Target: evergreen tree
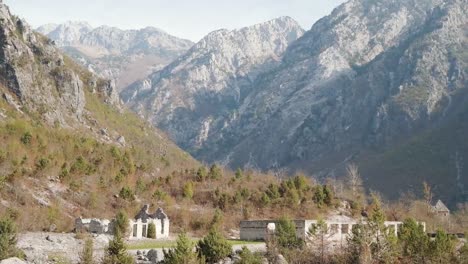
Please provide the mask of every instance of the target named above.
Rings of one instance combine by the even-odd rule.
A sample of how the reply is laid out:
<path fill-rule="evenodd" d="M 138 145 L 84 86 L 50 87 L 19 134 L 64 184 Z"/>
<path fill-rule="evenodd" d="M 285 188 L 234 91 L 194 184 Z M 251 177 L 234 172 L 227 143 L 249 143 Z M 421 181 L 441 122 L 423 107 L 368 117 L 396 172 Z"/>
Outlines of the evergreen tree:
<path fill-rule="evenodd" d="M 400 243 L 402 247 L 402 253 L 404 257 L 408 258 L 410 262 L 417 263 L 422 263 L 426 262 L 427 257 L 426 256 L 428 253 L 429 239 L 427 235 L 424 231 L 424 227 L 416 222 L 414 219 L 406 219 L 403 223 L 400 230 L 399 237 Z"/>
<path fill-rule="evenodd" d="M 85 240 L 85 243 L 82 251 L 80 254 L 80 258 L 79 263 L 82 264 L 94 264 L 94 260 L 93 256 L 94 252 L 93 245 L 93 240 L 90 238 L 89 238 Z"/>
<path fill-rule="evenodd" d="M 323 201 L 327 206 L 331 206 L 333 202 L 334 196 L 332 191 L 329 187 L 328 185 L 324 185 L 323 188 L 323 194 L 324 196 Z"/>
<path fill-rule="evenodd" d="M 18 257 L 20 254 L 19 250 L 16 248 L 17 238 L 17 232 L 16 227 L 10 217 L 6 217 L 0 220 L 0 260 L 1 260 L 13 257 Z"/>
<path fill-rule="evenodd" d="M 190 181 L 186 183 L 183 188 L 183 194 L 184 198 L 186 198 L 190 200 L 193 198 L 194 193 L 194 189 L 193 182 Z"/>
<path fill-rule="evenodd" d="M 116 216 L 114 228 L 114 232 L 115 234 L 119 233 L 124 236 L 127 234 L 129 226 L 129 220 L 127 214 L 123 211 L 119 211 Z"/>
<path fill-rule="evenodd" d="M 318 254 L 317 254 L 320 258 L 320 263 L 326 263 L 325 259 L 326 259 L 328 244 L 329 233 L 329 229 L 325 221 L 321 219 L 319 219 L 316 224 L 315 224 L 310 227 L 308 231 L 308 235 L 312 244 L 314 250 L 316 250 Z"/>
<path fill-rule="evenodd" d="M 159 263 L 164 264 L 177 264 L 181 263 L 188 264 L 192 264 L 199 263 L 196 255 L 193 250 L 194 246 L 193 244 L 185 233 L 180 233 L 177 239 L 175 248 L 167 251 L 163 249 L 164 260 Z"/>
<path fill-rule="evenodd" d="M 441 230 L 437 230 L 436 235 L 434 240 L 430 241 L 429 250 L 431 258 L 434 263 L 454 263 L 454 248 L 455 246 L 453 241 L 449 234 Z"/>
<path fill-rule="evenodd" d="M 196 250 L 199 258 L 204 260 L 208 263 L 215 263 L 229 256 L 232 252 L 232 247 L 229 243 L 217 230 L 213 228 L 210 231 L 207 236 L 200 240 L 197 244 Z"/>
<path fill-rule="evenodd" d="M 210 169 L 209 174 L 208 172 L 208 177 L 213 180 L 217 180 L 221 178 L 222 176 L 222 172 L 220 167 L 215 164 L 213 164 Z"/>
<path fill-rule="evenodd" d="M 103 264 L 134 264 L 135 262 L 132 256 L 130 256 L 127 252 L 127 247 L 124 242 L 122 238 L 122 235 L 118 229 L 116 233 L 111 241 L 109 241 L 109 244 L 105 251 L 105 254 L 103 260 Z"/>
<path fill-rule="evenodd" d="M 296 232 L 296 226 L 294 222 L 285 217 L 282 217 L 276 226 L 276 231 L 275 235 L 278 246 L 284 249 L 301 248 L 303 247 L 304 241 L 300 238 L 297 237 Z"/>
<path fill-rule="evenodd" d="M 203 182 L 207 177 L 207 172 L 206 167 L 202 166 L 197 170 L 196 177 L 197 181 L 199 182 Z"/>
<path fill-rule="evenodd" d="M 154 239 L 156 239 L 156 227 L 154 223 L 149 223 L 148 226 L 147 234 L 147 238 Z"/>
<path fill-rule="evenodd" d="M 317 206 L 317 207 L 321 208 L 324 204 L 325 199 L 325 195 L 323 191 L 323 189 L 321 185 L 317 185 L 315 188 L 314 194 L 313 196 L 313 200 Z"/>

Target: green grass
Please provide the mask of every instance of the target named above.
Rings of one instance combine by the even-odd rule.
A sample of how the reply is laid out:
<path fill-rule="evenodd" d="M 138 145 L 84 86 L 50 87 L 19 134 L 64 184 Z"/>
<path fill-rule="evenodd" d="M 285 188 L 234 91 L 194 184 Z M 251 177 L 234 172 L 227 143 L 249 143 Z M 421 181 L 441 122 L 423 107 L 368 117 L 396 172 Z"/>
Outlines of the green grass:
<path fill-rule="evenodd" d="M 173 248 L 176 244 L 176 240 L 172 241 L 167 240 L 163 241 L 157 240 L 145 240 L 147 241 L 130 242 L 128 246 L 129 251 L 130 250 L 137 250 L 154 249 L 169 248 Z M 264 242 L 254 241 L 232 240 L 228 240 L 228 241 L 232 246 L 241 245 L 257 244 L 261 244 Z M 195 244 L 198 242 L 198 239 L 191 239 L 192 243 Z"/>

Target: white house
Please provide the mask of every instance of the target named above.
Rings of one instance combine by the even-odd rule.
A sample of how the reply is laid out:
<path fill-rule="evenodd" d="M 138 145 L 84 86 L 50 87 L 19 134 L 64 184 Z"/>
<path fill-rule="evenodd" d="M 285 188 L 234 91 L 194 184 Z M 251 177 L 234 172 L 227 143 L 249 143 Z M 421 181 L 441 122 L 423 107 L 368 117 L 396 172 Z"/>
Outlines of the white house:
<path fill-rule="evenodd" d="M 155 213 L 151 214 L 149 212 L 149 205 L 145 205 L 135 217 L 135 218 L 130 220 L 130 239 L 141 239 L 147 237 L 148 227 L 150 223 L 154 224 L 156 228 L 156 239 L 163 239 L 169 237 L 169 226 L 170 222 L 168 217 L 161 208 L 158 208 Z"/>

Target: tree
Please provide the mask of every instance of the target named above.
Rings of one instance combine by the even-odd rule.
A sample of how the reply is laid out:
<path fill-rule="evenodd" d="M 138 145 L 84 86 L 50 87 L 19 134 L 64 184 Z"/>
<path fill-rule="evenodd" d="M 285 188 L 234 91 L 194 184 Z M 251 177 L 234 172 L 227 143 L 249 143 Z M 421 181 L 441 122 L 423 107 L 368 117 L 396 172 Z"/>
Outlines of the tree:
<path fill-rule="evenodd" d="M 207 263 L 215 263 L 223 259 L 228 256 L 232 253 L 232 247 L 226 239 L 213 227 L 208 234 L 208 235 L 198 242 L 197 245 L 196 250 L 199 258 L 204 258 Z"/>
<path fill-rule="evenodd" d="M 349 184 L 350 184 L 353 198 L 356 198 L 358 193 L 358 191 L 362 185 L 362 180 L 360 175 L 359 170 L 357 165 L 353 163 L 347 165 L 347 177 Z"/>
<path fill-rule="evenodd" d="M 129 226 L 129 220 L 127 214 L 123 211 L 119 211 L 117 214 L 115 219 L 114 232 L 116 234 L 118 233 L 124 236 L 127 234 Z"/>
<path fill-rule="evenodd" d="M 334 197 L 333 194 L 332 190 L 330 189 L 328 185 L 324 185 L 323 187 L 323 191 L 324 197 L 323 201 L 327 206 L 331 206 L 333 202 Z"/>
<path fill-rule="evenodd" d="M 468 263 L 468 242 L 465 242 L 463 246 L 460 248 L 459 253 L 459 262 L 463 264 L 464 264 Z"/>
<path fill-rule="evenodd" d="M 434 240 L 430 242 L 429 246 L 429 250 L 431 258 L 434 263 L 453 263 L 454 244 L 450 235 L 442 230 L 437 230 L 436 235 Z"/>
<path fill-rule="evenodd" d="M 20 256 L 20 251 L 16 248 L 17 238 L 17 231 L 12 219 L 10 217 L 6 217 L 0 220 L 0 260 L 7 259 L 7 258 L 16 257 Z"/>
<path fill-rule="evenodd" d="M 127 247 L 123 241 L 121 233 L 117 231 L 113 238 L 109 243 L 108 247 L 106 248 L 105 253 L 103 260 L 103 264 L 134 264 L 135 262 L 132 256 L 130 256 L 127 252 Z"/>
<path fill-rule="evenodd" d="M 422 263 L 426 262 L 427 257 L 426 256 L 428 253 L 429 239 L 427 235 L 424 231 L 424 227 L 413 219 L 406 219 L 403 223 L 400 229 L 399 236 L 400 243 L 402 247 L 402 251 L 403 256 L 409 259 L 413 263 Z"/>
<path fill-rule="evenodd" d="M 309 240 L 311 241 L 313 248 L 314 249 L 318 251 L 320 258 L 320 263 L 326 263 L 325 259 L 327 252 L 329 233 L 329 229 L 325 221 L 321 219 L 319 219 L 316 224 L 312 225 L 309 229 L 308 232 Z"/>
<path fill-rule="evenodd" d="M 296 227 L 295 223 L 291 220 L 285 217 L 282 217 L 276 226 L 276 230 L 275 237 L 279 247 L 285 249 L 302 248 L 304 243 L 302 239 L 297 237 L 296 232 Z"/>
<path fill-rule="evenodd" d="M 135 198 L 133 191 L 130 188 L 130 187 L 125 186 L 124 188 L 123 186 L 119 193 L 119 195 L 122 199 L 130 201 L 133 201 Z"/>
<path fill-rule="evenodd" d="M 154 223 L 149 223 L 148 226 L 147 234 L 147 238 L 156 239 L 156 227 Z"/>
<path fill-rule="evenodd" d="M 93 244 L 93 240 L 90 238 L 89 238 L 85 240 L 85 243 L 82 251 L 80 254 L 79 263 L 82 264 L 94 264 L 93 253 L 94 255 Z"/>
<path fill-rule="evenodd" d="M 423 185 L 423 193 L 424 199 L 429 213 L 432 203 L 433 195 L 431 186 L 426 182 L 424 180 Z"/>
<path fill-rule="evenodd" d="M 323 189 L 321 185 L 317 185 L 315 188 L 314 194 L 313 196 L 313 200 L 317 206 L 319 208 L 320 208 L 324 205 L 325 195 L 323 191 Z"/>
<path fill-rule="evenodd" d="M 163 249 L 164 259 L 160 264 L 176 264 L 183 263 L 192 264 L 199 263 L 196 255 L 193 249 L 194 245 L 193 244 L 185 233 L 179 234 L 177 239 L 175 248 L 171 249 L 167 251 Z"/>
<path fill-rule="evenodd" d="M 210 169 L 208 176 L 209 178 L 213 180 L 217 180 L 221 178 L 222 176 L 222 172 L 220 168 L 215 164 L 213 164 Z"/>

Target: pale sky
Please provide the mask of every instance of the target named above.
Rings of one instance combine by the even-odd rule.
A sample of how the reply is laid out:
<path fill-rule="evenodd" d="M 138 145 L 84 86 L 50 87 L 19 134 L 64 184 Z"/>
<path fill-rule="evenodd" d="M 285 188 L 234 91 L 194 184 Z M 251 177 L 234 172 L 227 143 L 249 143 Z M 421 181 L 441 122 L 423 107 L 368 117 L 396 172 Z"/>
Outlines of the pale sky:
<path fill-rule="evenodd" d="M 344 0 L 238 0 L 232 1 L 216 0 L 87 0 L 4 0 L 13 13 L 25 19 L 34 27 L 49 23 L 62 23 L 66 21 L 87 21 L 93 26 L 107 25 L 114 26 L 124 29 L 136 29 L 151 26 L 162 29 L 176 36 L 189 39 L 193 41 L 197 41 L 210 32 L 221 28 L 234 29 L 266 21 L 281 16 L 290 16 L 296 20 L 306 29 L 310 29 L 314 22 L 329 13 Z"/>

